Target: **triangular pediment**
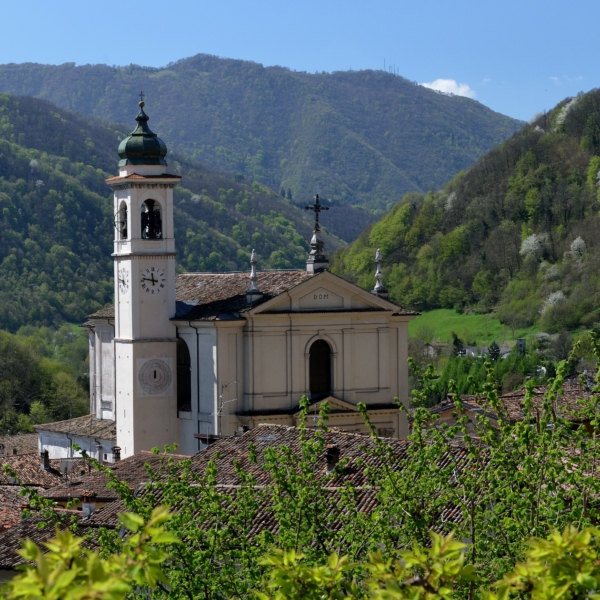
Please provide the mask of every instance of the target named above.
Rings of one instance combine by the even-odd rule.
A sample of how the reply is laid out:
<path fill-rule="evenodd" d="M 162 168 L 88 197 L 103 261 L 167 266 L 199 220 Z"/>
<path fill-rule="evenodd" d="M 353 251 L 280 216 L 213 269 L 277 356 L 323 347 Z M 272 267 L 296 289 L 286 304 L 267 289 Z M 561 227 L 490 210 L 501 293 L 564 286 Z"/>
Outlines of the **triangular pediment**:
<path fill-rule="evenodd" d="M 399 307 L 327 271 L 324 271 L 288 290 L 261 304 L 252 310 L 253 314 L 291 312 L 325 312 L 371 311 L 397 311 Z"/>
<path fill-rule="evenodd" d="M 310 412 L 319 411 L 323 403 L 327 402 L 331 411 L 334 412 L 352 412 L 356 413 L 359 412 L 356 405 L 340 399 L 333 396 L 328 397 L 323 399 L 315 402 L 311 404 L 310 408 Z M 301 411 L 296 411 L 295 416 L 299 415 Z"/>

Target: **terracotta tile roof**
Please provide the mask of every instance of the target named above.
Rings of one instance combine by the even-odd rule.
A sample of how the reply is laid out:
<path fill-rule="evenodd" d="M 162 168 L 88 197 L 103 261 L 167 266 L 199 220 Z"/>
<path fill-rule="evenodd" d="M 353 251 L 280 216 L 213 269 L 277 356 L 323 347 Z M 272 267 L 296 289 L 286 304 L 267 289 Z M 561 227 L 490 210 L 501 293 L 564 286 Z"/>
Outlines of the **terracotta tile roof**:
<path fill-rule="evenodd" d="M 114 319 L 114 304 L 103 308 L 96 312 L 88 316 L 88 318 L 93 319 Z"/>
<path fill-rule="evenodd" d="M 233 272 L 229 273 L 186 273 L 177 275 L 175 284 L 177 305 L 175 320 L 183 318 L 187 320 L 207 320 L 241 318 L 241 314 L 250 309 L 246 300 L 246 293 L 250 285 L 249 272 Z M 255 302 L 254 307 L 293 288 L 314 276 L 301 270 L 258 271 L 258 286 L 263 295 L 261 300 Z M 114 319 L 114 306 L 108 306 L 89 316 L 88 319 Z M 392 314 L 414 316 L 420 313 L 399 309 Z M 352 312 L 375 312 L 381 310 L 376 308 L 352 309 Z M 321 310 L 315 312 L 340 312 L 340 308 L 333 310 Z"/>
<path fill-rule="evenodd" d="M 256 478 L 258 484 L 266 484 L 270 476 L 264 471 L 262 454 L 265 449 L 275 447 L 284 446 L 299 454 L 300 450 L 299 430 L 295 427 L 269 424 L 259 426 L 239 437 L 229 438 L 218 441 L 205 450 L 192 457 L 193 471 L 203 474 L 209 461 L 214 460 L 217 468 L 217 483 L 231 485 L 240 483 L 234 469 L 234 461 L 238 461 L 240 468 L 252 473 Z M 346 458 L 350 460 L 344 471 L 335 480 L 328 479 L 328 485 L 334 487 L 348 481 L 356 485 L 364 485 L 368 482 L 365 470 L 369 464 L 376 464 L 377 458 L 365 455 L 365 449 L 373 449 L 375 445 L 370 436 L 331 429 L 325 435 L 325 443 L 337 446 L 340 450 L 340 460 Z M 408 444 L 405 440 L 387 439 L 399 461 L 405 458 Z M 315 466 L 315 472 L 318 477 L 326 477 L 326 456 L 324 454 Z M 251 446 L 255 447 L 259 459 L 256 464 L 249 460 Z"/>
<path fill-rule="evenodd" d="M 89 436 L 106 440 L 114 440 L 116 443 L 116 426 L 115 421 L 104 419 L 99 419 L 92 415 L 86 415 L 78 418 L 39 425 L 34 426 L 35 431 L 46 431 L 66 433 L 82 436 Z"/>
<path fill-rule="evenodd" d="M 21 521 L 22 511 L 28 504 L 28 500 L 27 496 L 22 496 L 21 492 L 24 488 L 20 486 L 12 485 L 6 486 L 0 484 L 0 531 L 7 529 L 17 524 Z M 33 488 L 39 491 L 43 488 Z"/>
<path fill-rule="evenodd" d="M 189 310 L 185 312 L 185 318 L 197 320 L 218 318 L 219 315 L 240 313 L 250 309 L 246 301 L 246 293 L 250 285 L 249 273 L 245 272 L 215 274 L 207 273 L 192 273 L 179 275 L 176 280 L 176 299 L 185 304 L 180 310 L 189 305 Z M 257 284 L 263 295 L 262 300 L 256 304 L 264 302 L 292 288 L 314 276 L 300 270 L 286 271 L 259 271 Z"/>
<path fill-rule="evenodd" d="M 11 436 L 0 436 L 0 446 L 3 450 L 3 452 L 0 456 L 8 456 L 16 454 L 28 454 L 38 452 L 38 437 L 36 433 L 32 434 L 22 434 Z"/>
<path fill-rule="evenodd" d="M 116 176 L 105 179 L 105 182 L 123 181 L 141 179 L 163 179 L 180 180 L 182 177 L 175 175 L 166 173 L 155 175 L 140 175 L 136 173 L 126 176 Z"/>
<path fill-rule="evenodd" d="M 104 473 L 97 471 L 93 471 L 82 476 L 72 475 L 70 481 L 62 481 L 56 486 L 46 490 L 43 495 L 58 501 L 67 501 L 73 498 L 81 498 L 85 492 L 95 492 L 97 502 L 110 502 L 118 497 L 115 491 L 107 487 L 108 480 Z M 166 455 L 156 455 L 150 452 L 140 452 L 109 466 L 120 480 L 128 484 L 130 488 L 134 488 L 140 484 L 149 480 L 146 464 L 155 472 L 160 468 L 161 456 L 172 458 L 177 461 L 190 457 L 182 455 L 170 454 Z"/>
<path fill-rule="evenodd" d="M 591 399 L 593 395 L 591 391 L 594 385 L 594 380 L 584 374 L 576 374 L 564 379 L 563 392 L 557 396 L 554 405 L 555 410 L 563 417 L 577 422 L 581 418 L 578 414 L 582 408 L 582 401 Z M 523 409 L 526 391 L 526 387 L 503 394 L 499 400 L 509 419 L 514 422 L 521 421 L 524 417 Z M 485 397 L 474 395 L 462 395 L 461 399 L 466 410 L 481 414 L 486 414 L 494 420 L 498 420 L 498 415 L 488 407 Z M 539 412 L 542 408 L 544 397 L 548 390 L 548 386 L 544 385 L 533 388 L 532 402 L 534 414 Z M 432 415 L 450 413 L 455 410 L 455 403 L 451 397 L 428 409 Z M 410 421 L 414 410 L 409 410 L 409 419 Z M 583 385 L 580 380 L 582 375 L 584 380 Z"/>
<path fill-rule="evenodd" d="M 203 474 L 209 461 L 214 460 L 216 465 L 216 489 L 224 495 L 223 504 L 227 504 L 227 497 L 235 494 L 242 483 L 236 473 L 235 466 L 253 475 L 259 490 L 272 481 L 270 474 L 264 470 L 263 450 L 280 446 L 291 449 L 292 453 L 300 453 L 299 432 L 298 428 L 276 425 L 262 425 L 239 437 L 220 440 L 192 457 L 192 469 L 199 475 Z M 334 515 L 341 504 L 338 500 L 344 486 L 349 482 L 357 487 L 356 511 L 368 513 L 376 506 L 378 489 L 371 486 L 366 472 L 369 467 L 383 466 L 384 461 L 389 464 L 386 457 L 377 457 L 364 451 L 375 446 L 370 436 L 331 430 L 325 434 L 325 445 L 333 445 L 340 449 L 340 460 L 348 459 L 346 466 L 338 476 L 332 477 L 326 474 L 326 452 L 314 466 L 315 477 L 324 480 L 323 492 L 328 496 L 328 513 Z M 122 500 L 116 500 L 97 510 L 89 519 L 81 522 L 82 526 L 99 527 L 117 527 L 117 515 L 125 510 Z M 256 535 L 265 530 L 276 532 L 278 524 L 270 508 L 269 500 L 264 499 L 250 528 L 250 535 Z M 466 448 L 456 445 L 442 457 L 438 464 L 440 468 L 454 465 L 459 468 L 466 463 L 468 455 Z M 400 471 L 407 456 L 408 442 L 388 439 L 395 455 L 394 468 Z M 454 522 L 460 518 L 460 510 L 454 506 L 448 506 L 440 513 L 440 526 L 449 521 Z M 333 518 L 329 525 L 332 530 L 343 526 L 343 522 Z M 257 462 L 250 462 L 250 451 L 253 446 L 256 450 Z M 155 489 L 151 491 L 155 502 L 161 502 L 160 492 Z M 143 496 L 148 490 L 140 488 L 139 495 Z"/>
<path fill-rule="evenodd" d="M 39 453 L 34 454 L 0 457 L 0 485 L 31 486 L 35 486 L 45 488 L 50 488 L 55 486 L 62 481 L 64 475 L 60 470 L 63 459 L 50 459 L 50 469 L 44 470 L 41 466 Z M 79 472 L 80 469 L 88 467 L 82 459 L 75 459 L 71 461 L 73 465 L 71 473 Z M 3 469 L 7 464 L 17 475 L 16 481 L 7 473 Z"/>
<path fill-rule="evenodd" d="M 43 544 L 56 536 L 56 528 L 51 524 L 39 529 L 38 525 L 43 519 L 39 516 L 32 516 L 21 521 L 9 529 L 0 532 L 0 569 L 11 570 L 27 562 L 16 553 L 21 547 L 21 541 L 25 539 L 30 539 L 43 549 Z M 86 539 L 82 546 L 97 550 L 93 539 Z"/>

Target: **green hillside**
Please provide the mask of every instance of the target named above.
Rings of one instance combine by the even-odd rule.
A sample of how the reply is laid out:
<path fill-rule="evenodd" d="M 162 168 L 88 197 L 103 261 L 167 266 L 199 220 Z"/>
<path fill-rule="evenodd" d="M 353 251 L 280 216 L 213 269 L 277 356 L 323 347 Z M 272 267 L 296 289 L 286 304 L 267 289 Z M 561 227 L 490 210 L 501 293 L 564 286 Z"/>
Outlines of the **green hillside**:
<path fill-rule="evenodd" d="M 591 326 L 600 320 L 600 218 L 598 214 L 600 194 L 600 89 L 562 102 L 547 115 L 541 115 L 521 131 L 482 158 L 470 169 L 457 175 L 439 191 L 425 195 L 410 193 L 376 224 L 368 228 L 350 248 L 339 253 L 333 271 L 355 278 L 362 287 L 370 288 L 373 284 L 375 248 L 380 247 L 385 258 L 384 281 L 395 301 L 418 310 L 473 307 L 482 314 L 494 310 L 501 321 L 514 330 L 535 325 L 550 332 Z"/>
<path fill-rule="evenodd" d="M 381 214 L 397 202 L 407 191 L 424 192 L 438 187 L 521 127 L 522 123 L 491 110 L 469 98 L 440 94 L 397 76 L 380 71 L 339 72 L 307 74 L 245 61 L 198 55 L 158 69 L 131 65 L 127 67 L 23 64 L 0 65 L 0 91 L 39 97 L 79 113 L 129 124 L 132 101 L 143 88 L 152 110 L 153 125 L 177 151 L 218 169 L 252 178 L 303 201 L 317 192 L 335 202 L 364 206 Z M 339 230 L 332 220 L 332 231 L 347 240 L 354 239 L 352 231 Z M 346 218 L 360 219 L 360 214 L 347 213 Z"/>
<path fill-rule="evenodd" d="M 132 128 L 137 107 L 132 103 L 129 112 L 130 127 L 101 122 L 60 109 L 46 101 L 27 97 L 14 97 L 0 94 L 0 328 L 16 331 L 22 324 L 56 326 L 65 321 L 80 322 L 88 314 L 113 300 L 112 267 L 113 211 L 112 196 L 103 179 L 116 173 L 118 142 Z M 175 220 L 179 270 L 215 270 L 248 269 L 250 252 L 255 247 L 259 255 L 259 268 L 286 268 L 303 266 L 307 256 L 312 222 L 308 214 L 262 184 L 212 171 L 189 159 L 170 153 L 167 158 L 171 169 L 184 177 L 175 194 Z M 328 235 L 328 249 L 339 247 L 340 241 Z M 168 146 L 171 139 L 158 130 Z"/>

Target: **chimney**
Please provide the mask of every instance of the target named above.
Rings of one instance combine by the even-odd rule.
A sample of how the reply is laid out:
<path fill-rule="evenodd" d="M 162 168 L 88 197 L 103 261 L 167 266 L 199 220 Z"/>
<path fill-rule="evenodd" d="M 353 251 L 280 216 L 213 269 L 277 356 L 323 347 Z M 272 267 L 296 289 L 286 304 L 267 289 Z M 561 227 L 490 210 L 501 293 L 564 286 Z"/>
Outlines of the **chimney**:
<path fill-rule="evenodd" d="M 47 471 L 50 470 L 50 464 L 49 453 L 47 449 L 41 452 L 40 457 L 40 464 L 41 468 Z M 14 453 L 16 454 L 16 448 Z"/>
<path fill-rule="evenodd" d="M 247 425 L 242 425 L 238 427 L 236 431 L 236 436 L 241 436 L 245 434 L 245 433 L 249 431 L 249 426 Z"/>
<path fill-rule="evenodd" d="M 327 474 L 329 475 L 333 473 L 339 461 L 340 455 L 340 450 L 338 446 L 332 445 L 327 445 L 326 448 L 327 452 L 326 456 L 327 464 Z"/>
<path fill-rule="evenodd" d="M 116 446 L 112 448 L 113 456 L 113 462 L 119 462 L 121 458 L 120 454 L 121 452 L 121 448 L 118 446 Z"/>
<path fill-rule="evenodd" d="M 82 515 L 85 517 L 92 515 L 96 510 L 96 500 L 97 494 L 93 491 L 83 491 L 81 495 L 82 507 Z"/>
<path fill-rule="evenodd" d="M 100 462 L 103 462 L 103 455 L 102 457 L 103 451 L 103 447 L 100 443 L 96 443 L 97 460 Z"/>

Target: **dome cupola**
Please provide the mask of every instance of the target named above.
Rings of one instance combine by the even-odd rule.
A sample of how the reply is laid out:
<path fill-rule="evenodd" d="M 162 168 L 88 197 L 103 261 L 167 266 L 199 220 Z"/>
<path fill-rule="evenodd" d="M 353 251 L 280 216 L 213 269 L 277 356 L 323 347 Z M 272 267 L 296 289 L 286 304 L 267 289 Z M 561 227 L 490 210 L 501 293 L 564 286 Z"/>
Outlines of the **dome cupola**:
<path fill-rule="evenodd" d="M 148 122 L 149 118 L 144 111 L 145 104 L 142 99 L 139 103 L 140 110 L 136 118 L 138 125 L 131 134 L 121 141 L 118 148 L 118 153 L 120 158 L 119 167 L 124 167 L 128 165 L 161 165 L 166 166 L 165 157 L 167 153 L 167 148 L 165 144 L 156 134 L 152 132 L 148 126 Z"/>

